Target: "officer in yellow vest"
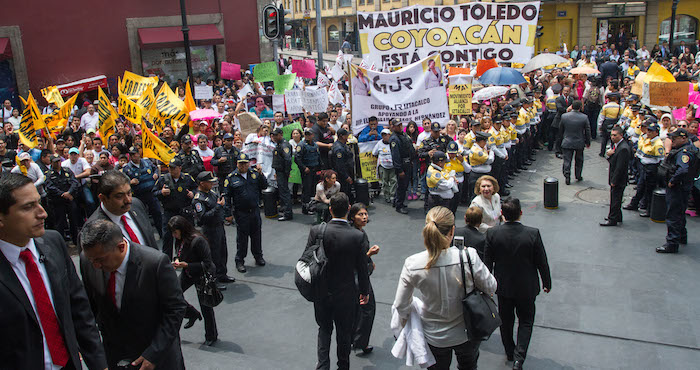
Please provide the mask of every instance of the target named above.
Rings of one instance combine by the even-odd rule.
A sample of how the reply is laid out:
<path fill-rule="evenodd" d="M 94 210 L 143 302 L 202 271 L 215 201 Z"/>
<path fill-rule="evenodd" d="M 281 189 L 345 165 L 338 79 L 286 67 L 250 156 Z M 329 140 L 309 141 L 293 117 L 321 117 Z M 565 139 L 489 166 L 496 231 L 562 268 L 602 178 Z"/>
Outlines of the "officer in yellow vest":
<path fill-rule="evenodd" d="M 451 201 L 449 208 L 455 213 L 459 204 L 465 181 L 471 171 L 471 167 L 468 163 L 463 151 L 461 151 L 457 142 L 452 141 L 448 144 L 447 153 L 447 160 L 445 166 L 445 171 L 454 171 L 455 175 L 455 179 L 458 189 Z"/>
<path fill-rule="evenodd" d="M 479 177 L 490 173 L 492 169 L 492 165 L 495 155 L 493 151 L 488 149 L 488 140 L 490 135 L 481 131 L 476 133 L 476 140 L 470 151 L 468 159 L 472 170 L 469 176 L 469 181 L 467 187 L 467 192 L 469 196 L 468 202 L 469 204 L 474 196 L 473 190 Z"/>
<path fill-rule="evenodd" d="M 432 158 L 432 163 L 428 168 L 426 174 L 426 180 L 429 193 L 428 210 L 436 206 L 441 206 L 449 208 L 451 201 L 458 189 L 454 171 L 445 168 L 447 157 L 445 153 L 441 151 L 434 151 Z"/>
<path fill-rule="evenodd" d="M 500 186 L 500 196 L 506 196 L 511 193 L 504 186 L 507 179 L 507 175 L 505 175 L 505 171 L 506 161 L 509 159 L 507 151 L 505 148 L 504 139 L 501 131 L 503 118 L 499 115 L 493 116 L 493 124 L 488 131 L 493 141 L 493 145 L 492 150 L 494 151 L 495 157 L 492 167 L 491 176 L 497 179 Z"/>
<path fill-rule="evenodd" d="M 602 124 L 599 125 L 601 134 L 602 135 L 601 146 L 599 156 L 604 157 L 608 143 L 610 140 L 610 132 L 614 126 L 618 123 L 622 110 L 619 104 L 620 96 L 619 92 L 612 92 L 607 94 L 609 102 L 601 109 L 599 121 L 602 120 Z"/>
<path fill-rule="evenodd" d="M 659 165 L 664 159 L 666 154 L 663 143 L 659 136 L 660 127 L 658 123 L 654 122 L 647 127 L 647 139 L 642 149 L 642 156 L 640 161 L 643 166 L 645 179 L 644 193 L 641 201 L 646 204 L 646 208 L 640 210 L 640 217 L 649 217 L 650 213 L 651 198 L 654 190 L 657 186 L 658 182 L 657 174 Z"/>

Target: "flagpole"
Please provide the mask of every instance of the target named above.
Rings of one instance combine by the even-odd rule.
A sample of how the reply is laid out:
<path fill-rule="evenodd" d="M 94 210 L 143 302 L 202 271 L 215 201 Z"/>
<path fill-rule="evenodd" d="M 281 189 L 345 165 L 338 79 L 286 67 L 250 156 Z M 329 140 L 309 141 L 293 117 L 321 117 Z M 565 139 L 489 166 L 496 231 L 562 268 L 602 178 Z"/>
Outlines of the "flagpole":
<path fill-rule="evenodd" d="M 189 35 L 189 28 L 187 23 L 186 14 L 185 0 L 180 0 L 180 4 L 182 21 L 182 29 L 185 53 L 186 65 L 188 77 L 189 80 L 192 80 L 193 74 L 192 67 L 190 46 Z M 190 88 L 192 88 L 193 84 L 190 84 Z M 195 93 L 192 90 L 191 93 Z"/>

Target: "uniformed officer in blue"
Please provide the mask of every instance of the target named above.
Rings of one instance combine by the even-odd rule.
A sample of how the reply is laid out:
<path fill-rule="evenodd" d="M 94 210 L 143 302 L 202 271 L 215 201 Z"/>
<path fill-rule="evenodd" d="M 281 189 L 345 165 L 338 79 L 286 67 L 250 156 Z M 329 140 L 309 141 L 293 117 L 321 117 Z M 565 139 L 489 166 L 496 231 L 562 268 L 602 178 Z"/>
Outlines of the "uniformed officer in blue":
<path fill-rule="evenodd" d="M 159 177 L 159 168 L 152 163 L 149 159 L 141 158 L 141 154 L 140 147 L 136 146 L 129 149 L 129 153 L 130 161 L 123 167 L 122 172 L 129 177 L 132 190 L 135 197 L 142 201 L 148 209 L 149 213 L 155 224 L 158 234 L 162 237 L 162 226 L 163 224 L 161 207 L 153 192 L 156 181 Z"/>
<path fill-rule="evenodd" d="M 75 200 L 80 194 L 80 184 L 70 169 L 61 166 L 61 157 L 54 153 L 51 157 L 51 168 L 46 176 L 45 186 L 47 193 L 49 206 L 53 211 L 55 217 L 54 224 L 54 229 L 62 234 L 65 232 L 68 216 L 68 221 L 71 239 L 73 243 L 77 244 L 78 224 L 81 220 L 80 211 Z"/>
<path fill-rule="evenodd" d="M 194 225 L 195 224 L 194 213 L 192 202 L 197 185 L 193 178 L 187 174 L 182 173 L 181 168 L 182 164 L 179 159 L 173 158 L 169 164 L 169 173 L 162 175 L 157 181 L 154 188 L 154 194 L 161 202 L 164 210 L 163 225 L 163 252 L 171 258 L 173 251 L 173 239 L 170 230 L 167 226 L 170 219 L 177 215 L 181 215 Z"/>
<path fill-rule="evenodd" d="M 405 205 L 406 195 L 410 178 L 412 159 L 416 157 L 414 148 L 411 139 L 407 136 L 403 130 L 403 126 L 399 119 L 393 118 L 389 122 L 392 133 L 389 142 L 394 170 L 397 176 L 398 182 L 396 193 L 394 197 L 394 206 L 397 212 L 404 214 L 408 214 L 407 206 Z"/>
<path fill-rule="evenodd" d="M 236 167 L 237 160 L 240 153 L 238 149 L 233 144 L 234 135 L 230 133 L 226 133 L 223 137 L 223 145 L 214 149 L 214 154 L 211 160 L 211 165 L 217 167 L 217 176 L 219 180 L 220 189 L 223 189 L 223 184 L 226 178 Z"/>
<path fill-rule="evenodd" d="M 228 253 L 224 227 L 225 205 L 224 197 L 213 191 L 212 186 L 219 180 L 209 171 L 203 171 L 198 175 L 197 180 L 199 184 L 198 189 L 193 198 L 193 202 L 198 222 L 201 227 L 203 235 L 207 238 L 210 246 L 212 259 L 216 268 L 215 277 L 221 288 L 223 283 L 235 282 L 234 278 L 227 275 L 227 261 Z"/>
<path fill-rule="evenodd" d="M 304 133 L 304 139 L 297 147 L 295 155 L 295 161 L 301 173 L 302 179 L 302 214 L 309 214 L 314 212 L 307 209 L 310 202 L 315 193 L 315 187 L 318 182 L 317 173 L 320 169 L 321 164 L 319 147 L 314 140 L 314 132 L 309 128 L 305 128 Z"/>
<path fill-rule="evenodd" d="M 291 193 L 288 182 L 292 166 L 292 147 L 284 138 L 282 129 L 277 128 L 272 131 L 271 140 L 277 144 L 273 152 L 272 167 L 275 171 L 275 178 L 280 199 L 282 216 L 278 217 L 278 221 L 285 221 L 293 219 Z"/>
<path fill-rule="evenodd" d="M 230 174 L 224 183 L 227 217 L 230 222 L 234 216 L 237 226 L 237 251 L 235 259 L 236 269 L 242 273 L 246 272 L 244 261 L 248 251 L 248 238 L 251 242 L 251 249 L 256 265 L 263 267 L 266 263 L 263 257 L 261 238 L 261 220 L 259 206 L 261 193 L 268 185 L 265 177 L 261 172 L 249 167 L 249 157 L 245 154 L 240 154 L 237 164 L 237 168 Z"/>
<path fill-rule="evenodd" d="M 190 136 L 191 135 L 187 134 L 180 139 L 181 145 L 181 149 L 176 157 L 182 161 L 182 171 L 188 174 L 194 178 L 197 178 L 200 173 L 205 170 L 203 162 L 197 151 L 192 150 L 192 141 Z"/>
<path fill-rule="evenodd" d="M 687 244 L 687 235 L 685 213 L 688 204 L 688 200 L 693 183 L 698 171 L 698 150 L 688 139 L 688 134 L 685 129 L 681 128 L 667 134 L 672 142 L 672 149 L 662 165 L 667 171 L 666 208 L 666 220 L 667 230 L 666 243 L 655 251 L 659 253 L 678 253 L 679 244 Z"/>
<path fill-rule="evenodd" d="M 352 189 L 354 169 L 354 164 L 353 153 L 346 144 L 349 136 L 349 132 L 342 128 L 337 131 L 337 140 L 333 143 L 330 156 L 331 163 L 331 167 L 337 174 L 337 180 L 341 186 L 340 190 L 348 196 L 351 204 L 354 203 L 354 197 L 352 193 Z"/>

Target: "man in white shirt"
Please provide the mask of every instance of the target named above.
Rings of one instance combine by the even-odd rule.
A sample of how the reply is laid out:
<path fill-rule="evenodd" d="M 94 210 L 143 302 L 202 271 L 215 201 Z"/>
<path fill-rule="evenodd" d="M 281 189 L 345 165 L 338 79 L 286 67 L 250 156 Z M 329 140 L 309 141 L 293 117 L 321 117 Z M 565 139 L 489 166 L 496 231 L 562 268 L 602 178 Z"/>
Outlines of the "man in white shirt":
<path fill-rule="evenodd" d="M 93 104 L 89 104 L 87 108 L 87 112 L 81 116 L 81 123 L 80 127 L 86 131 L 90 129 L 97 130 L 99 115 L 96 111 Z"/>
<path fill-rule="evenodd" d="M 642 47 L 638 50 L 637 51 L 637 61 L 639 62 L 650 59 L 650 54 L 646 47 L 646 45 L 642 45 Z"/>
<path fill-rule="evenodd" d="M 422 122 L 423 132 L 420 133 L 417 138 L 416 143 L 417 146 L 420 146 L 423 140 L 430 136 L 431 128 L 431 121 L 429 118 L 425 118 Z"/>
<path fill-rule="evenodd" d="M 90 174 L 91 167 L 85 158 L 81 157 L 79 149 L 74 147 L 69 150 L 69 159 L 64 160 L 60 165 L 64 168 L 70 169 L 81 183 L 81 189 L 83 201 L 85 202 L 86 210 L 88 214 L 92 213 L 96 207 L 94 198 L 90 189 L 86 184 L 88 178 Z"/>
<path fill-rule="evenodd" d="M 9 118 L 12 116 L 12 112 L 13 108 L 11 104 L 10 100 L 5 100 L 3 104 L 2 113 L 2 117 L 3 123 L 8 122 Z"/>
<path fill-rule="evenodd" d="M 29 153 L 23 152 L 17 156 L 19 160 L 20 164 L 15 166 L 10 172 L 15 173 L 22 174 L 22 170 L 19 165 L 26 167 L 26 176 L 30 178 L 34 183 L 39 193 L 44 198 L 46 195 L 43 184 L 44 184 L 46 178 L 43 172 L 37 163 L 33 162 Z"/>

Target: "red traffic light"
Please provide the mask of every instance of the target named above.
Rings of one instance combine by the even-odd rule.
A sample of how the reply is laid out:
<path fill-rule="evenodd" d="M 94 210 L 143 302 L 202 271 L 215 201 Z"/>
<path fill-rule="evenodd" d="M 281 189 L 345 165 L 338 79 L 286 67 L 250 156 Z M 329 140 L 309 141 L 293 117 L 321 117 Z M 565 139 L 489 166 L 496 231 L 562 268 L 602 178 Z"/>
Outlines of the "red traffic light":
<path fill-rule="evenodd" d="M 268 13 L 268 17 L 270 18 L 274 18 L 277 17 L 277 12 L 273 12 L 275 11 Z"/>

